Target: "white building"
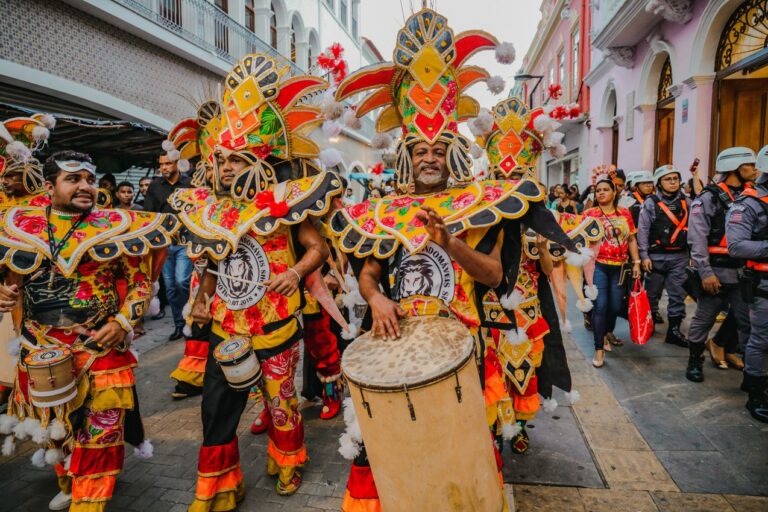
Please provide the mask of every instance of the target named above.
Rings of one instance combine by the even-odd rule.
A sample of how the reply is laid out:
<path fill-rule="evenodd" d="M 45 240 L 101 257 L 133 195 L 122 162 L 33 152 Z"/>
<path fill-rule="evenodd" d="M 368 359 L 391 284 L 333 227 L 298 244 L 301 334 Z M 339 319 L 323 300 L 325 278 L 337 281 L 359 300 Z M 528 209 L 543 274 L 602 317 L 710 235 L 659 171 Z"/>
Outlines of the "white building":
<path fill-rule="evenodd" d="M 0 114 L 11 115 L 26 111 L 45 111 L 63 114 L 51 138 L 52 148 L 78 147 L 78 141 L 89 140 L 92 144 L 86 148 L 95 156 L 102 170 L 124 171 L 126 164 L 152 164 L 164 132 L 182 118 L 194 114 L 194 104 L 219 94 L 223 77 L 242 56 L 250 52 L 271 53 L 293 68 L 294 73 L 320 73 L 313 61 L 320 51 L 338 41 L 344 48 L 350 71 L 377 61 L 378 52 L 359 32 L 360 0 L 7 0 L 4 4 L 4 28 L 0 43 Z M 345 157 L 341 170 L 365 170 L 378 160 L 368 144 L 374 128 L 370 119 L 365 119 L 361 131 L 345 130 L 335 143 Z M 100 130 L 97 137 L 83 139 L 82 128 L 65 117 L 105 121 L 117 126 Z"/>

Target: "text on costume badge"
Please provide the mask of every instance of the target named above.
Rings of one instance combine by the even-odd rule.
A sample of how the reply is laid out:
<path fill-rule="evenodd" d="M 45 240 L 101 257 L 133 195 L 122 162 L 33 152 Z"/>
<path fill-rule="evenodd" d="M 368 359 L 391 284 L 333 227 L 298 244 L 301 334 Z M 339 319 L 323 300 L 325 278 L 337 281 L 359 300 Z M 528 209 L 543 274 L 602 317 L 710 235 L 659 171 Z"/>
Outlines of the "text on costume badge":
<path fill-rule="evenodd" d="M 267 287 L 260 285 L 270 278 L 270 272 L 269 261 L 265 252 L 261 245 L 252 236 L 244 236 L 239 242 L 237 250 L 223 260 L 219 268 L 220 276 L 217 282 L 217 295 L 226 302 L 230 310 L 243 310 L 255 305 L 264 297 Z"/>

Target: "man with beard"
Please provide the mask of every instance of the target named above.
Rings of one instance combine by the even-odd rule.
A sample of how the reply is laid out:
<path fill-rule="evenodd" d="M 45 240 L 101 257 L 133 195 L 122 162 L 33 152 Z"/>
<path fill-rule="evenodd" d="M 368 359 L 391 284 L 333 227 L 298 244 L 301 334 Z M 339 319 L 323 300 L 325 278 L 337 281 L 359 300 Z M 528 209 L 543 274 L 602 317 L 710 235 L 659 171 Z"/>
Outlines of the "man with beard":
<path fill-rule="evenodd" d="M 10 240 L 9 232 L 13 232 L 13 243 L 2 248 L 4 283 L 0 288 L 0 311 L 8 313 L 19 308 L 23 311 L 16 381 L 8 415 L 0 420 L 0 432 L 36 442 L 42 446 L 32 459 L 38 465 L 54 465 L 61 491 L 50 503 L 50 510 L 104 511 L 124 462 L 124 440 L 137 444 L 144 437 L 137 411 L 133 369 L 138 362 L 128 349 L 134 328 L 142 318 L 151 294 L 151 253 L 167 246 L 178 225 L 175 217 L 124 210 L 102 210 L 96 206 L 96 169 L 88 155 L 65 150 L 51 156 L 44 165 L 45 188 L 52 201 L 48 207 L 14 207 L 3 212 L 1 240 Z M 40 399 L 29 371 L 35 364 L 53 357 L 72 360 L 77 383 L 69 397 L 53 403 Z M 3 446 L 3 455 L 14 453 L 14 439 L 7 437 Z M 127 281 L 127 290 L 121 295 L 115 282 Z"/>

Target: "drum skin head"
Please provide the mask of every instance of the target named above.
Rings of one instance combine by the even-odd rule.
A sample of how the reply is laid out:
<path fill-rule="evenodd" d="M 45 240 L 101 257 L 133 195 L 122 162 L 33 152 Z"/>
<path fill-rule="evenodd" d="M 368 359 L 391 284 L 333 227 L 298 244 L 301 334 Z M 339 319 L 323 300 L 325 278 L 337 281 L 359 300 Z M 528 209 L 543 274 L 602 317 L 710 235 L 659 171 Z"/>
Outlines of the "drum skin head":
<path fill-rule="evenodd" d="M 408 318 L 400 323 L 401 338 L 394 340 L 385 340 L 381 337 L 375 337 L 369 332 L 359 337 L 345 350 L 342 360 L 342 370 L 348 379 L 363 388 L 372 389 L 400 391 L 405 385 L 411 388 L 427 384 L 449 376 L 470 358 L 474 349 L 474 340 L 468 329 L 456 319 L 433 316 Z"/>

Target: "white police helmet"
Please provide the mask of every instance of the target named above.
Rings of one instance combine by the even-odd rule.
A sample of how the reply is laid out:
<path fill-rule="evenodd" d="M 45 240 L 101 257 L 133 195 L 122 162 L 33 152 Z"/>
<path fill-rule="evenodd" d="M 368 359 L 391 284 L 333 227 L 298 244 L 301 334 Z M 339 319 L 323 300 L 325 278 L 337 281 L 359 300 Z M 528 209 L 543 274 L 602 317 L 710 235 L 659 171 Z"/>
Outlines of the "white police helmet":
<path fill-rule="evenodd" d="M 646 182 L 655 182 L 653 174 L 650 171 L 644 170 L 634 172 L 635 176 L 633 182 L 635 185 Z"/>
<path fill-rule="evenodd" d="M 756 164 L 755 152 L 750 149 L 745 147 L 731 147 L 720 152 L 716 159 L 715 171 L 718 173 L 725 173 L 737 170 L 741 165 L 748 164 Z"/>
<path fill-rule="evenodd" d="M 758 171 L 762 173 L 768 173 L 768 144 L 759 151 L 756 158 L 755 165 Z"/>
<path fill-rule="evenodd" d="M 654 185 L 658 185 L 659 180 L 663 177 L 670 174 L 677 173 L 681 177 L 681 173 L 672 165 L 665 165 L 658 167 L 655 171 L 653 175 L 653 179 Z"/>

